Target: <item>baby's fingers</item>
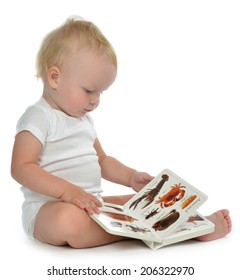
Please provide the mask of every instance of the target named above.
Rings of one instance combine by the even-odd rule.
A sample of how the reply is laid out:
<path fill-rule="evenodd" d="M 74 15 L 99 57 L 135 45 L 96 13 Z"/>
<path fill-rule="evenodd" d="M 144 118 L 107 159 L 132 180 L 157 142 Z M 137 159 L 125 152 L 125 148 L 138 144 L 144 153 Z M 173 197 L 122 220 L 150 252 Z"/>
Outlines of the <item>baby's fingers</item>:
<path fill-rule="evenodd" d="M 76 198 L 71 202 L 83 210 L 85 210 L 87 213 L 91 215 L 95 213 L 98 214 L 100 213 L 100 210 L 97 208 L 102 206 L 101 202 L 97 199 L 98 198 L 93 197 L 94 199 L 89 200 L 85 199 L 82 199 Z"/>
<path fill-rule="evenodd" d="M 87 204 L 86 205 L 85 209 L 87 213 L 91 215 L 96 213 L 97 214 L 101 213 L 100 212 L 99 208 L 96 206 L 94 202 L 91 201 Z"/>
<path fill-rule="evenodd" d="M 102 204 L 99 199 L 96 198 L 98 197 L 92 196 L 91 199 L 92 203 L 93 201 L 94 203 L 97 207 L 101 207 L 102 205 Z"/>

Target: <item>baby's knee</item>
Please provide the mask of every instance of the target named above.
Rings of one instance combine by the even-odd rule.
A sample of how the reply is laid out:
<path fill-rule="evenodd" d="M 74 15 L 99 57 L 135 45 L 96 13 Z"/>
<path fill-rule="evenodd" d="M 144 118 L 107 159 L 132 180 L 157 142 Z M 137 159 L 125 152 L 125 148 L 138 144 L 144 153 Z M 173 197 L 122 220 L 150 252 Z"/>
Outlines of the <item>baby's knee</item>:
<path fill-rule="evenodd" d="M 87 213 L 76 206 L 68 203 L 68 207 L 61 213 L 61 219 L 59 222 L 62 224 L 61 228 L 63 228 L 66 242 L 71 246 L 75 248 L 74 244 L 78 244 L 85 238 L 88 231 L 90 227 L 92 220 Z"/>
<path fill-rule="evenodd" d="M 51 202 L 44 205 L 40 210 L 38 214 L 36 219 L 34 232 L 35 238 L 43 242 L 55 245 L 72 244 L 76 244 L 76 241 L 83 239 L 84 236 L 89 228 L 89 224 L 91 219 L 87 213 L 76 206 L 72 204 L 61 202 Z"/>

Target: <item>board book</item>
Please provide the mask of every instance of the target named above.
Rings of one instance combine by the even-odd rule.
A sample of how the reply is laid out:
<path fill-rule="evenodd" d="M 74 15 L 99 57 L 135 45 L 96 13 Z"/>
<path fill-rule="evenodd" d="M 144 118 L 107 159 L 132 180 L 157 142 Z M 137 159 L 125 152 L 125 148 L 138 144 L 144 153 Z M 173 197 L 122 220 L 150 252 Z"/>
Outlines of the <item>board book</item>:
<path fill-rule="evenodd" d="M 100 213 L 91 216 L 98 224 L 108 232 L 113 234 L 141 240 L 152 249 L 157 249 L 167 245 L 210 233 L 214 231 L 214 224 L 196 211 L 207 199 L 207 196 L 199 190 L 191 185 L 168 169 L 165 169 L 150 182 L 140 191 L 133 196 L 127 203 L 122 206 L 105 202 L 100 209 Z"/>

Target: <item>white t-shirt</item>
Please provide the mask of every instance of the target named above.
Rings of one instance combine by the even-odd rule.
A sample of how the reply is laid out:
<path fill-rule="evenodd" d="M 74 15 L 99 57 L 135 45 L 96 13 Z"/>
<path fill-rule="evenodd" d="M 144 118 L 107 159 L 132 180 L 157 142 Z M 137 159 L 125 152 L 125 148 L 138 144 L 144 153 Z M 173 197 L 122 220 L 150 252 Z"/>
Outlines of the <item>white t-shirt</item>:
<path fill-rule="evenodd" d="M 65 114 L 64 112 L 52 109 L 45 99 L 41 98 L 38 102 L 28 108 L 17 123 L 17 133 L 24 130 L 31 132 L 43 145 L 43 149 L 38 162 L 39 166 L 54 175 L 64 179 L 76 185 L 93 194 L 102 192 L 101 185 L 101 172 L 96 152 L 93 146 L 96 136 L 96 132 L 92 120 L 88 114 L 81 118 L 72 117 Z M 36 193 L 22 186 L 21 191 L 22 189 L 26 202 L 39 201 L 45 202 L 53 200 L 53 198 Z"/>

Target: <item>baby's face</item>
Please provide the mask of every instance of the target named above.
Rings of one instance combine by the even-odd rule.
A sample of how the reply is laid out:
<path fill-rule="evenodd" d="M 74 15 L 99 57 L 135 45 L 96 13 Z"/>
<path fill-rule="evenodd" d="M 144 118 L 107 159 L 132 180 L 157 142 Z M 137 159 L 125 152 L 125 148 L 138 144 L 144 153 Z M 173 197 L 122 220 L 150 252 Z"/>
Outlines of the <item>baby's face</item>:
<path fill-rule="evenodd" d="M 110 60 L 106 56 L 102 55 L 100 56 L 90 49 L 82 49 L 65 63 L 60 71 L 57 83 L 56 88 L 51 97 L 55 108 L 62 111 L 71 116 L 76 117 L 83 117 L 87 112 L 91 112 L 99 105 L 100 99 L 100 94 L 107 89 L 115 80 L 117 72 L 116 68 Z"/>

